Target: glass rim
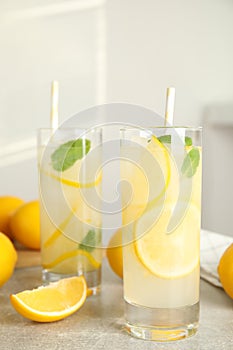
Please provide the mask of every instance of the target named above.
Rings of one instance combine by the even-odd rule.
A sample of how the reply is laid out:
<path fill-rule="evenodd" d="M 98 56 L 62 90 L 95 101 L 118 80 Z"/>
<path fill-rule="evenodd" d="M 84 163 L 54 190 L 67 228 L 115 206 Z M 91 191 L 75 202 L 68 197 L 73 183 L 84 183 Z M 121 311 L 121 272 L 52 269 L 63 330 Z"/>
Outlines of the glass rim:
<path fill-rule="evenodd" d="M 59 146 L 60 145 L 62 141 L 63 143 L 76 139 L 84 139 L 87 137 L 93 137 L 98 139 L 101 144 L 103 141 L 103 132 L 102 128 L 82 128 L 76 127 L 60 128 L 54 129 L 50 127 L 46 127 L 48 128 L 38 128 L 36 133 L 37 145 L 47 145 L 51 143 L 51 141 L 54 145 L 56 142 Z"/>
<path fill-rule="evenodd" d="M 146 127 L 137 125 L 133 126 L 134 125 L 126 125 L 128 126 L 123 126 L 119 129 L 120 131 L 131 130 L 142 130 L 163 129 L 184 129 L 192 131 L 201 131 L 203 130 L 203 126 L 184 126 L 176 125 L 172 126 L 168 125 L 169 126 L 154 125 L 150 125 Z M 62 131 L 81 130 L 85 131 L 90 130 L 88 131 L 96 130 L 100 130 L 104 129 L 104 125 L 97 125 L 99 126 L 94 126 L 85 128 L 85 127 L 72 126 L 63 128 L 64 127 L 59 127 L 56 129 L 51 128 L 53 127 L 43 127 L 37 128 L 37 132 L 44 131 L 52 131 L 55 133 L 58 131 Z"/>
<path fill-rule="evenodd" d="M 79 127 L 71 126 L 69 127 L 64 127 L 66 128 L 59 127 L 55 129 L 54 129 L 51 127 L 43 127 L 37 128 L 37 132 L 44 131 L 51 131 L 49 132 L 53 131 L 55 133 L 58 131 L 64 131 L 68 130 L 66 131 L 79 130 L 86 131 L 90 130 L 91 131 L 97 129 L 101 130 L 102 128 L 102 126 L 96 126 L 95 128 L 95 126 L 87 128 L 83 127 Z"/>
<path fill-rule="evenodd" d="M 201 126 L 193 127 L 195 126 L 176 126 L 178 125 L 170 126 L 162 126 L 158 125 L 160 126 L 150 126 L 146 127 L 134 126 L 136 127 L 130 126 L 122 128 L 120 128 L 120 131 L 124 131 L 141 130 L 146 130 L 150 131 L 154 129 L 183 129 L 191 131 L 202 131 L 203 129 L 203 127 Z"/>

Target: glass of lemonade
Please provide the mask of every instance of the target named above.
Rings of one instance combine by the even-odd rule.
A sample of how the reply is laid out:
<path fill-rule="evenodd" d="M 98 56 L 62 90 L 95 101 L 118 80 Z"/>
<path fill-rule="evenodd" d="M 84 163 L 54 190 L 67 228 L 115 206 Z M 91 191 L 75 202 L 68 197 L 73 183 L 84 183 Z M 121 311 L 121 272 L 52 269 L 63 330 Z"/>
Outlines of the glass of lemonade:
<path fill-rule="evenodd" d="M 202 168 L 201 129 L 181 127 L 154 127 L 149 129 L 129 128 L 122 130 L 121 145 L 121 166 L 123 241 L 125 317 L 127 331 L 133 336 L 147 340 L 166 341 L 181 339 L 195 334 L 198 328 L 199 312 L 199 294 L 200 266 L 199 262 L 201 213 L 201 186 Z"/>
<path fill-rule="evenodd" d="M 66 129 L 61 128 L 54 131 L 50 129 L 40 129 L 38 133 L 38 154 L 40 209 L 41 241 L 42 271 L 42 277 L 45 284 L 65 277 L 84 274 L 88 287 L 96 294 L 100 291 L 102 254 L 101 245 L 101 218 L 100 197 L 102 177 L 100 169 L 101 160 L 102 134 L 101 129 L 95 128 L 88 130 L 74 128 Z"/>

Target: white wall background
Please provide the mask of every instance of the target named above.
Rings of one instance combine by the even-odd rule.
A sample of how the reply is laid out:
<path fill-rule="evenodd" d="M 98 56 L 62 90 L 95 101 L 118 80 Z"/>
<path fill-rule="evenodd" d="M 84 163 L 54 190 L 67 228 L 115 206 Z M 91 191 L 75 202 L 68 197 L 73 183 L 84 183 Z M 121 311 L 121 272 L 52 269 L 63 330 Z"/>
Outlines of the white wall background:
<path fill-rule="evenodd" d="M 148 0 L 144 1 L 138 0 L 113 0 L 109 2 L 108 21 L 108 100 L 126 100 L 147 106 L 162 114 L 164 110 L 165 95 L 166 87 L 172 85 L 176 87 L 177 92 L 175 117 L 178 124 L 185 124 L 199 125 L 202 121 L 203 109 L 208 105 L 214 103 L 224 103 L 233 99 L 233 89 L 232 85 L 233 77 L 233 2 L 229 0 L 162 0 Z"/>
<path fill-rule="evenodd" d="M 60 81 L 60 122 L 83 109 L 99 103 L 117 101 L 134 103 L 148 107 L 163 115 L 164 111 L 166 87 L 172 85 L 176 87 L 175 124 L 206 125 L 206 139 L 211 138 L 211 144 L 219 145 L 217 154 L 204 157 L 203 226 L 224 233 L 233 235 L 232 225 L 233 209 L 229 208 L 230 199 L 233 195 L 233 187 L 230 180 L 221 184 L 225 189 L 223 198 L 217 194 L 222 193 L 219 180 L 214 180 L 213 169 L 217 178 L 225 180 L 224 174 L 233 174 L 233 163 L 231 155 L 233 150 L 233 86 L 233 0 L 227 0 L 105 0 L 39 0 L 32 2 L 24 0 L 0 0 L 0 46 L 1 50 L 0 81 L 0 194 L 20 195 L 26 199 L 37 197 L 37 175 L 35 153 L 35 134 L 37 127 L 49 126 L 50 102 L 50 83 L 54 78 Z M 213 116 L 224 122 L 227 113 L 227 135 L 216 125 L 210 127 L 206 120 Z M 221 164 L 216 160 L 217 156 L 221 159 Z M 221 209 L 219 205 L 219 197 L 221 201 Z"/>

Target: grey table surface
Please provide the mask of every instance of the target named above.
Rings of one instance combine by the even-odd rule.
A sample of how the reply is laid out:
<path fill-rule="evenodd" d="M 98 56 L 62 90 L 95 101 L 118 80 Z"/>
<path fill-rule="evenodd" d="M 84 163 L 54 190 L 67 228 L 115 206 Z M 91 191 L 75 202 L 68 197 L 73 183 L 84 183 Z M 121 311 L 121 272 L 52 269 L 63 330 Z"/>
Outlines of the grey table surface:
<path fill-rule="evenodd" d="M 0 290 L 0 349 L 28 350 L 39 349 L 47 350 L 74 349 L 95 349 L 99 350 L 106 349 L 128 349 L 139 350 L 143 349 L 196 350 L 219 349 L 224 350 L 233 349 L 233 301 L 226 295 L 222 289 L 213 286 L 201 280 L 201 312 L 199 332 L 189 339 L 166 343 L 159 343 L 132 338 L 124 330 L 123 289 L 121 280 L 110 269 L 106 261 L 104 261 L 102 291 L 100 295 L 88 298 L 82 308 L 74 314 L 61 321 L 50 323 L 36 323 L 26 319 L 16 313 L 10 303 L 9 298 L 10 293 L 15 293 L 25 289 L 31 289 L 41 284 L 41 268 L 27 268 L 17 269 L 12 277 Z"/>

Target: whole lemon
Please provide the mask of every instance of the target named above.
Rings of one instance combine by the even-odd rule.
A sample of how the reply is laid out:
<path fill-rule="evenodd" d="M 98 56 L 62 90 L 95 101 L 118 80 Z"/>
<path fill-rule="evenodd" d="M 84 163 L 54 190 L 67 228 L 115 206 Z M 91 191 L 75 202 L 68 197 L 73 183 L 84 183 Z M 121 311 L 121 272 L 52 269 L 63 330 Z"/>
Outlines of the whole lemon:
<path fill-rule="evenodd" d="M 12 236 L 10 226 L 10 218 L 13 212 L 20 206 L 25 202 L 20 198 L 12 196 L 1 196 L 0 199 L 0 231 L 4 233 L 11 238 L 12 238 Z"/>
<path fill-rule="evenodd" d="M 122 233 L 121 229 L 118 229 L 113 235 L 110 240 L 106 251 L 106 255 L 110 266 L 113 271 L 121 278 L 123 278 L 123 263 L 122 244 Z"/>
<path fill-rule="evenodd" d="M 17 253 L 10 239 L 4 234 L 0 232 L 0 286 L 1 286 L 6 282 L 7 282 L 13 273 L 17 259 Z"/>
<path fill-rule="evenodd" d="M 10 221 L 10 225 L 13 237 L 21 244 L 28 248 L 39 250 L 40 248 L 40 221 L 39 204 L 38 200 L 34 200 L 36 201 L 31 201 L 26 203 L 16 210 L 12 216 Z"/>
<path fill-rule="evenodd" d="M 222 256 L 219 262 L 218 269 L 219 278 L 223 287 L 223 288 L 228 295 L 233 299 L 233 244 L 231 244 L 225 251 Z"/>

